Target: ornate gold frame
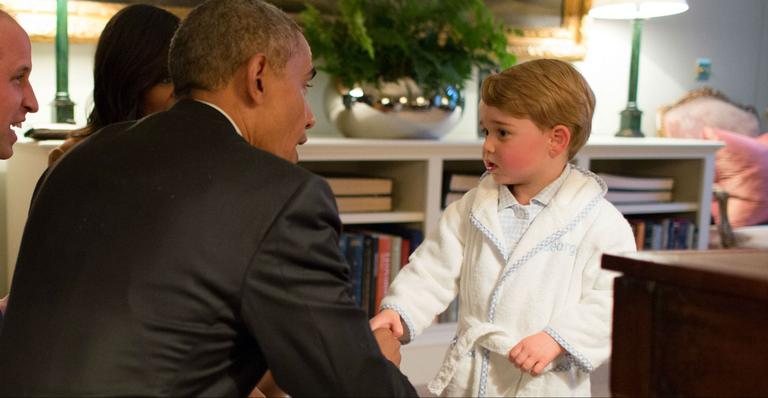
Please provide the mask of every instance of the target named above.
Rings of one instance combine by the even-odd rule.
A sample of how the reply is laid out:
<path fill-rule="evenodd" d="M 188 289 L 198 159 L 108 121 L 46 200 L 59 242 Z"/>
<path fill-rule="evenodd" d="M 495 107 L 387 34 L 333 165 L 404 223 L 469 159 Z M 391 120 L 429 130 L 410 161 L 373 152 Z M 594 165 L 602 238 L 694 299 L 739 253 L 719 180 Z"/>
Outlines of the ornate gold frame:
<path fill-rule="evenodd" d="M 513 28 L 508 33 L 508 50 L 518 56 L 518 62 L 537 58 L 555 58 L 570 61 L 580 60 L 584 58 L 586 51 L 583 32 L 583 20 L 590 8 L 592 0 L 563 0 L 563 23 L 560 27 L 552 28 Z"/>
<path fill-rule="evenodd" d="M 549 28 L 513 28 L 508 33 L 508 49 L 517 55 L 519 61 L 537 58 L 555 58 L 572 61 L 583 59 L 586 50 L 582 32 L 582 22 L 591 5 L 591 0 L 563 0 L 563 24 L 559 27 Z M 96 41 L 108 19 L 126 4 L 121 4 L 74 0 L 69 0 L 69 34 L 71 43 L 87 43 Z M 29 33 L 33 42 L 52 42 L 55 36 L 55 1 L 42 2 L 26 0 L 5 0 L 0 7 L 15 17 Z M 163 7 L 183 18 L 189 12 L 189 8 L 181 7 Z"/>
<path fill-rule="evenodd" d="M 70 43 L 95 43 L 98 39 L 108 20 L 116 13 L 128 4 L 75 0 L 69 0 L 68 5 L 68 33 Z M 14 17 L 28 33 L 32 42 L 53 42 L 56 31 L 56 1 L 4 0 L 0 7 Z M 162 7 L 183 18 L 190 10 L 184 7 Z"/>

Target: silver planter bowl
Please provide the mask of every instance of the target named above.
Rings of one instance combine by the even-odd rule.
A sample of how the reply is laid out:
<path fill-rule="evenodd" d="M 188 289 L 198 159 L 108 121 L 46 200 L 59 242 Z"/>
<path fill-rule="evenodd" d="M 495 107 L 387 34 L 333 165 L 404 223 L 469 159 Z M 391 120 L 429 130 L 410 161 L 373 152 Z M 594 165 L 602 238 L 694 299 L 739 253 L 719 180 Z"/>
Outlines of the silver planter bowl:
<path fill-rule="evenodd" d="M 436 93 L 429 93 L 417 86 L 412 79 L 402 79 L 395 83 L 381 83 L 378 87 L 372 84 L 357 85 L 351 89 L 343 88 L 337 85 L 329 84 L 325 97 L 326 110 L 329 118 L 345 136 L 359 138 L 396 139 L 438 139 L 447 134 L 462 118 L 463 100 L 458 90 L 452 87 L 447 87 Z"/>

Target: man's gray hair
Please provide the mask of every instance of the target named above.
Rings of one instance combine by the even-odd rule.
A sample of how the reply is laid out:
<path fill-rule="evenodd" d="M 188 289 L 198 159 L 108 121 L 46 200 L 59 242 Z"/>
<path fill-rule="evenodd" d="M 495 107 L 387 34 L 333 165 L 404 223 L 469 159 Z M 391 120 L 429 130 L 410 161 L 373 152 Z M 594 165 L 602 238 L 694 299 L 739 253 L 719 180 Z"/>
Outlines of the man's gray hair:
<path fill-rule="evenodd" d="M 297 23 L 277 7 L 260 0 L 208 0 L 191 11 L 174 35 L 169 52 L 169 67 L 171 78 L 175 86 L 175 94 L 180 97 L 188 95 L 193 89 L 212 90 L 220 88 L 230 80 L 237 68 L 257 53 L 265 53 L 268 64 L 279 71 L 283 69 L 291 57 L 301 34 L 301 29 Z"/>

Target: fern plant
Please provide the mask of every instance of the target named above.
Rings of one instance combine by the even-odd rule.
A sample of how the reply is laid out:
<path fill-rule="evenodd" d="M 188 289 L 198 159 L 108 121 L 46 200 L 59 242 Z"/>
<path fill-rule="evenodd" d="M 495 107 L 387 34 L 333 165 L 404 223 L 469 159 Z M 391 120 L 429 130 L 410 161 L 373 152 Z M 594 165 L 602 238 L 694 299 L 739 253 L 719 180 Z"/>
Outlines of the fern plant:
<path fill-rule="evenodd" d="M 424 89 L 434 91 L 449 85 L 460 89 L 470 77 L 473 65 L 483 68 L 505 68 L 515 63 L 515 57 L 506 51 L 507 39 L 501 24 L 495 21 L 490 11 L 482 0 L 338 0 L 338 14 L 324 15 L 309 4 L 299 16 L 320 69 L 336 77 L 348 88 L 357 83 L 393 82 L 401 78 L 411 77 Z"/>

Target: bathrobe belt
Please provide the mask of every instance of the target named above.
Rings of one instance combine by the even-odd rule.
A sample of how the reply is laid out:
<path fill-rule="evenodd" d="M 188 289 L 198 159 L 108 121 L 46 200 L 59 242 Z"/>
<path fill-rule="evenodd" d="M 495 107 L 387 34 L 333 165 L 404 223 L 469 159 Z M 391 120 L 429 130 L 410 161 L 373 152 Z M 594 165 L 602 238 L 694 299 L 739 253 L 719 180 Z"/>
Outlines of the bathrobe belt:
<path fill-rule="evenodd" d="M 440 395 L 451 380 L 457 369 L 458 362 L 473 351 L 477 345 L 506 357 L 509 351 L 517 342 L 504 330 L 500 326 L 472 319 L 468 321 L 469 327 L 459 334 L 449 351 L 436 377 L 428 384 L 428 388 L 433 394 Z"/>

